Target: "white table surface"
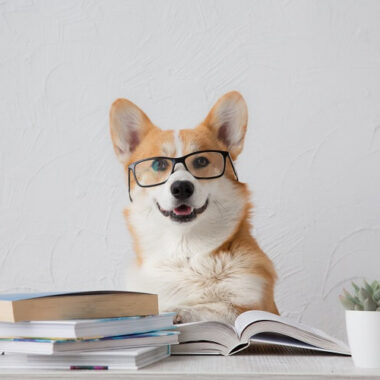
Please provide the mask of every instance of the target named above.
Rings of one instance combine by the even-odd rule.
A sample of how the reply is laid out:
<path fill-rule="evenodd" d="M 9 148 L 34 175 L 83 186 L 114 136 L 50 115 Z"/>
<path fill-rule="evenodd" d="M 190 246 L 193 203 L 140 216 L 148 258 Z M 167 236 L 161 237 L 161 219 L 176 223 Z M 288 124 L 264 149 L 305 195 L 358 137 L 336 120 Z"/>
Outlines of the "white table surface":
<path fill-rule="evenodd" d="M 303 379 L 307 378 L 318 379 L 322 378 L 341 379 L 359 378 L 364 379 L 380 379 L 380 369 L 372 370 L 354 368 L 351 357 L 338 356 L 320 353 L 309 353 L 305 350 L 292 350 L 280 347 L 253 347 L 248 350 L 230 357 L 216 356 L 172 356 L 162 361 L 136 371 L 75 371 L 63 370 L 59 371 L 43 370 L 8 370 L 0 369 L 0 380 L 15 379 L 128 379 L 189 379 L 193 380 L 206 379 L 250 379 L 254 378 L 267 379 Z"/>

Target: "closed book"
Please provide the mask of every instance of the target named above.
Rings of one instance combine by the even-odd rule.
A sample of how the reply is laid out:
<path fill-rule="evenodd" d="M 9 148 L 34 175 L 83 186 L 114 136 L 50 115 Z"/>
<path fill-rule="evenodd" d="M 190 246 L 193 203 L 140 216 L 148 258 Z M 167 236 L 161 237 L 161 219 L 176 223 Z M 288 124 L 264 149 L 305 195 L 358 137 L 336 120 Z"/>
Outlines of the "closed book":
<path fill-rule="evenodd" d="M 144 293 L 121 291 L 87 291 L 83 292 L 34 293 L 20 294 L 0 294 L 0 321 L 9 322 L 51 320 L 83 319 L 96 318 L 107 318 L 129 316 L 134 316 L 153 315 L 158 314 L 158 299 L 157 295 Z"/>
<path fill-rule="evenodd" d="M 87 319 L 44 321 L 10 322 L 0 322 L 0 337 L 24 337 L 31 338 L 35 337 L 42 338 L 87 338 L 103 336 L 108 336 L 125 335 L 148 332 L 158 330 L 172 329 L 173 325 L 173 318 L 176 313 L 164 313 L 158 315 L 135 317 L 126 317 L 99 319 Z"/>
<path fill-rule="evenodd" d="M 49 339 L 27 338 L 0 338 L 0 352 L 51 355 L 61 353 L 73 352 L 98 351 L 153 346 L 159 346 L 173 344 L 177 344 L 179 332 L 173 330 L 171 331 L 159 331 L 140 334 L 108 337 L 102 337 L 95 339 Z"/>
<path fill-rule="evenodd" d="M 0 368 L 9 369 L 45 369 L 58 370 L 62 369 L 111 370 L 115 369 L 128 370 L 139 369 L 170 356 L 170 345 L 163 345 L 165 346 L 136 348 L 120 350 L 113 350 L 105 351 L 59 354 L 48 356 L 48 355 L 7 353 L 0 355 Z"/>

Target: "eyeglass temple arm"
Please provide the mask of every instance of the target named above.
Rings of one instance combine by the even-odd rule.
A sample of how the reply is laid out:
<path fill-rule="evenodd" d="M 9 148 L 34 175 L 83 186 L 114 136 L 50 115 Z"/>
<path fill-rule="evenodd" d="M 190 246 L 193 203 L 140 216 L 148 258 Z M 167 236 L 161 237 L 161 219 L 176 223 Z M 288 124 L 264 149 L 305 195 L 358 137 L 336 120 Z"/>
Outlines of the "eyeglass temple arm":
<path fill-rule="evenodd" d="M 128 193 L 130 201 L 131 202 L 133 202 L 130 192 L 130 176 L 131 168 L 128 168 Z"/>
<path fill-rule="evenodd" d="M 228 153 L 228 157 L 232 168 L 237 181 L 239 181 L 237 173 L 231 157 L 229 151 Z"/>

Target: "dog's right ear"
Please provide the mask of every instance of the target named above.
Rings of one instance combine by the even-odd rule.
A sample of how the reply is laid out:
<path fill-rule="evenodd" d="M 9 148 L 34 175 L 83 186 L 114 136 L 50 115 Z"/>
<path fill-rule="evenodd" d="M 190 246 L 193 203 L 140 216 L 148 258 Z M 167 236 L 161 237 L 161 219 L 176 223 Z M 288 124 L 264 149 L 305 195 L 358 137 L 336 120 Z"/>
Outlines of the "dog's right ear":
<path fill-rule="evenodd" d="M 121 163 L 126 164 L 131 154 L 141 142 L 144 137 L 154 126 L 147 116 L 138 106 L 126 99 L 120 98 L 113 102 L 110 112 L 110 131 L 115 153 Z"/>
<path fill-rule="evenodd" d="M 231 155 L 234 161 L 243 149 L 244 140 L 247 128 L 248 114 L 246 102 L 240 93 L 236 91 L 232 91 L 221 97 L 212 108 L 205 120 L 205 124 L 215 133 L 218 140 L 223 143 Z"/>

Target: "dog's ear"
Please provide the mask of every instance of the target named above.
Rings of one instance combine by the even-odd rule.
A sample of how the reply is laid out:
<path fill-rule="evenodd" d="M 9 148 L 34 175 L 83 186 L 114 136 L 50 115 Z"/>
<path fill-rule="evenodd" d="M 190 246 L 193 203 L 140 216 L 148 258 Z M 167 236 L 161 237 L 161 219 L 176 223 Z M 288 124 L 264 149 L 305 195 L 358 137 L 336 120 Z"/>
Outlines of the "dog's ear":
<path fill-rule="evenodd" d="M 206 118 L 204 123 L 215 132 L 217 137 L 226 147 L 234 160 L 239 155 L 243 147 L 247 127 L 248 113 L 246 102 L 239 92 L 234 91 L 226 94 L 219 99 L 213 107 Z"/>
<path fill-rule="evenodd" d="M 113 102 L 110 111 L 110 126 L 111 136 L 115 152 L 120 162 L 124 164 L 128 162 L 130 155 L 140 143 L 144 137 L 151 129 L 156 128 L 147 116 L 138 106 L 126 99 L 120 98 Z"/>

